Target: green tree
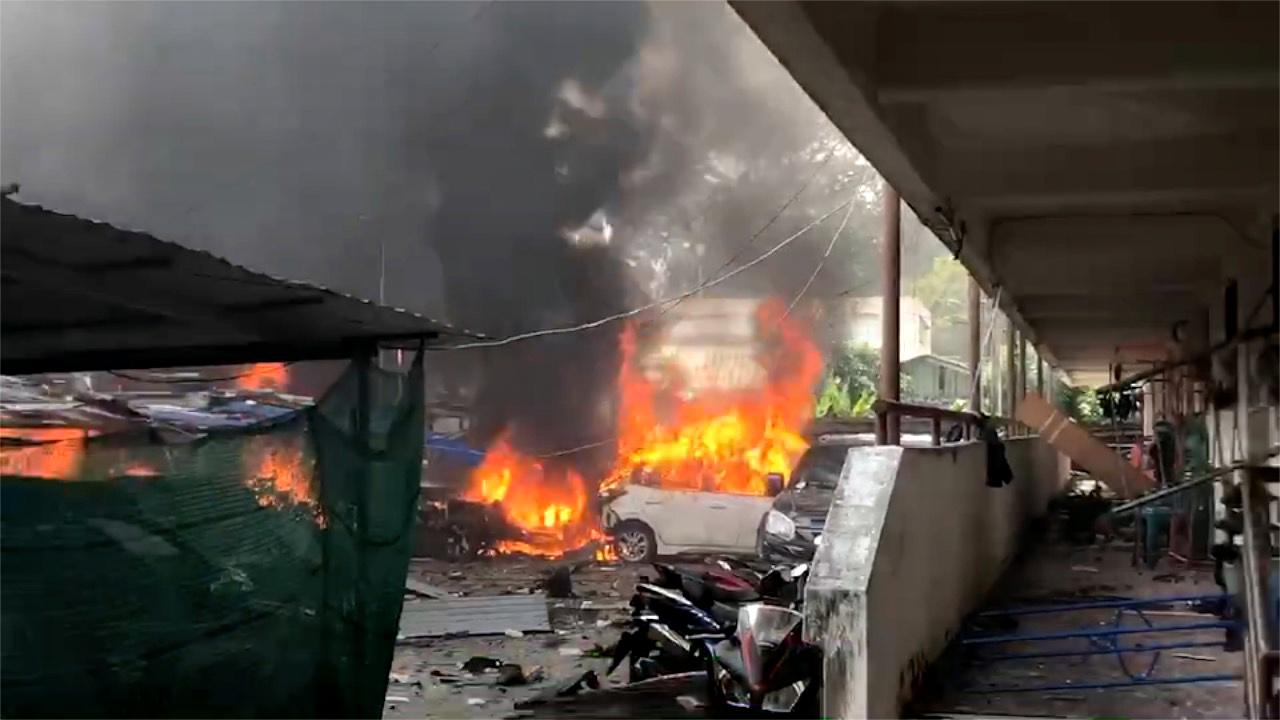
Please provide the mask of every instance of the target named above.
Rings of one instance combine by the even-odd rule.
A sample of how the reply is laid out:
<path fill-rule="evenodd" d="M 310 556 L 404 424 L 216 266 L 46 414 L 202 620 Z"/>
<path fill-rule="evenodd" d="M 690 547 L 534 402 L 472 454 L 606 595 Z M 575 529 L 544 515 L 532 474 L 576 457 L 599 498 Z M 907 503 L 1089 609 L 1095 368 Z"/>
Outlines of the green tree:
<path fill-rule="evenodd" d="M 1056 395 L 1058 408 L 1075 422 L 1086 425 L 1096 423 L 1101 417 L 1101 410 L 1095 393 L 1092 389 L 1073 386 L 1059 382 Z"/>
<path fill-rule="evenodd" d="M 912 294 L 929 309 L 935 325 L 963 323 L 967 322 L 967 293 L 969 276 L 967 271 L 959 261 L 949 255 L 934 257 L 931 267 L 912 284 Z"/>
<path fill-rule="evenodd" d="M 866 345 L 847 344 L 837 349 L 831 357 L 817 403 L 816 414 L 821 417 L 855 417 L 868 415 L 877 396 L 876 391 L 879 375 L 879 352 Z"/>

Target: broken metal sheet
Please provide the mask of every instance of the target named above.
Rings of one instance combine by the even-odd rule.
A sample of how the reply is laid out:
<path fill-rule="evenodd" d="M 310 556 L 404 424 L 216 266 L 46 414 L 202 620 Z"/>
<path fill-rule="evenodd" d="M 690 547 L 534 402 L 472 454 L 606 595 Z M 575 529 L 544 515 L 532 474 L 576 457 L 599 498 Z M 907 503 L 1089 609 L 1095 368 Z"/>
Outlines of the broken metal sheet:
<path fill-rule="evenodd" d="M 459 635 L 501 635 L 510 630 L 525 632 L 551 632 L 545 594 L 540 594 L 436 599 L 408 602 L 404 604 L 400 621 L 399 638 L 405 639 Z"/>

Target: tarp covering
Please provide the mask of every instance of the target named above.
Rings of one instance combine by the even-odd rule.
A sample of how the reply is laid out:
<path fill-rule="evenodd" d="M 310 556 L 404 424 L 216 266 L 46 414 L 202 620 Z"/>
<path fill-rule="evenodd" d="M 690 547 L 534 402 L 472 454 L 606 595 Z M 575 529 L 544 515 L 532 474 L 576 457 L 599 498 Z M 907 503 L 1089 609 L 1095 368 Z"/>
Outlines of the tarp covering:
<path fill-rule="evenodd" d="M 398 623 L 411 544 L 424 436 L 421 357 L 405 376 L 354 363 L 316 405 L 283 422 L 245 430 L 215 432 L 193 443 L 174 445 L 97 438 L 52 443 L 60 478 L 47 477 L 48 462 L 30 464 L 34 475 L 5 475 L 0 481 L 0 612 L 2 635 L 0 711 L 4 716 L 155 717 L 195 716 L 278 717 L 308 716 L 377 717 L 381 711 Z"/>

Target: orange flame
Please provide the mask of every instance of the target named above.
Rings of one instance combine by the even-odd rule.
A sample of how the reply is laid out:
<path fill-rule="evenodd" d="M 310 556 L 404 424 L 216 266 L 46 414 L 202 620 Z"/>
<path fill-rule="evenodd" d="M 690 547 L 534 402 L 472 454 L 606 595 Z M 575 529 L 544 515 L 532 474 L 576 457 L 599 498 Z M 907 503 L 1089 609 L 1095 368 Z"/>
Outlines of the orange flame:
<path fill-rule="evenodd" d="M 324 526 L 314 488 L 314 464 L 307 461 L 301 441 L 277 436 L 263 436 L 263 440 L 250 453 L 252 460 L 247 480 L 250 487 L 255 491 L 259 505 L 266 507 L 278 507 L 299 506 L 305 508 Z"/>
<path fill-rule="evenodd" d="M 620 338 L 622 361 L 618 379 L 616 452 L 611 471 L 598 483 L 601 490 L 643 478 L 662 487 L 764 496 L 767 490 L 767 474 L 786 474 L 809 445 L 800 432 L 813 415 L 813 390 L 824 367 L 820 352 L 801 326 L 790 318 L 782 301 L 763 301 L 756 312 L 757 359 L 766 377 L 765 387 L 747 391 L 717 391 L 686 399 L 677 393 L 679 381 L 660 389 L 636 368 L 636 338 L 632 327 L 625 327 Z M 524 543 L 506 543 L 498 549 L 556 556 L 601 536 L 596 513 L 589 510 L 587 483 L 573 471 L 550 472 L 540 461 L 514 450 L 504 435 L 489 450 L 483 463 L 472 473 L 469 499 L 500 504 L 508 521 L 538 538 Z"/>
<path fill-rule="evenodd" d="M 751 392 L 715 392 L 691 399 L 676 398 L 669 424 L 654 419 L 652 398 L 655 392 L 650 382 L 633 369 L 634 342 L 624 334 L 618 445 L 619 458 L 614 471 L 602 483 L 603 489 L 618 485 L 640 476 L 650 477 L 663 487 L 764 496 L 767 489 L 766 476 L 772 473 L 786 474 L 809 445 L 800 432 L 813 413 L 813 390 L 822 371 L 822 356 L 804 330 L 789 318 L 781 300 L 763 301 L 756 313 L 756 334 L 760 348 L 757 358 L 768 377 L 764 388 Z"/>
<path fill-rule="evenodd" d="M 548 468 L 540 461 L 517 452 L 504 435 L 490 447 L 483 462 L 472 474 L 472 483 L 466 496 L 473 501 L 499 504 L 507 521 L 526 533 L 526 541 L 504 541 L 498 549 L 504 552 L 519 552 L 538 555 L 557 555 L 568 549 L 580 546 L 600 535 L 593 523 L 581 522 L 588 514 L 588 484 L 579 474 L 568 468 Z"/>
<path fill-rule="evenodd" d="M 92 433 L 85 429 L 65 427 L 47 428 L 9 428 L 0 428 L 0 437 L 21 439 L 42 443 L 37 445 L 7 446 L 0 448 L 0 475 L 14 475 L 59 480 L 71 480 L 78 476 L 83 465 L 85 441 Z"/>
<path fill-rule="evenodd" d="M 287 387 L 288 375 L 287 366 L 283 363 L 256 363 L 243 375 L 238 377 L 235 382 L 236 387 L 242 390 L 252 391 L 269 390 L 283 390 Z"/>
<path fill-rule="evenodd" d="M 111 474 L 115 476 L 155 477 L 160 475 L 160 471 L 156 468 L 149 464 L 141 461 L 135 461 L 113 468 Z"/>

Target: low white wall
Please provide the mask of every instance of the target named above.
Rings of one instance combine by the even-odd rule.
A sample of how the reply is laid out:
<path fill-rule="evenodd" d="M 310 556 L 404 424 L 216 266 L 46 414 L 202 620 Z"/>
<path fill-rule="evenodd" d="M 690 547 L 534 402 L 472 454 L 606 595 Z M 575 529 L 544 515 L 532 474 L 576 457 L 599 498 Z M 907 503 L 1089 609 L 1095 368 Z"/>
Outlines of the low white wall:
<path fill-rule="evenodd" d="M 1065 486 L 1065 465 L 1058 454 L 1035 437 L 1010 440 L 1005 447 L 1016 479 L 1008 487 L 990 488 L 985 485 L 986 448 L 977 442 L 939 448 L 860 447 L 850 450 L 806 595 L 806 629 L 811 641 L 823 644 L 826 651 L 824 717 L 894 717 L 910 695 L 928 663 L 941 653 L 966 616 L 979 605 L 1017 551 L 1025 523 L 1046 511 L 1049 500 Z"/>

